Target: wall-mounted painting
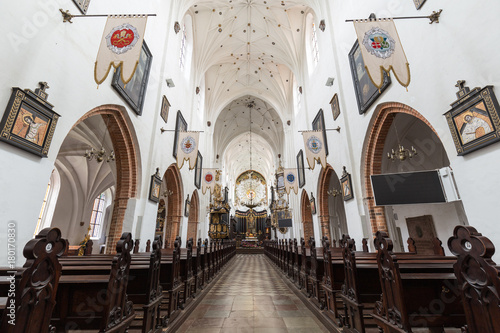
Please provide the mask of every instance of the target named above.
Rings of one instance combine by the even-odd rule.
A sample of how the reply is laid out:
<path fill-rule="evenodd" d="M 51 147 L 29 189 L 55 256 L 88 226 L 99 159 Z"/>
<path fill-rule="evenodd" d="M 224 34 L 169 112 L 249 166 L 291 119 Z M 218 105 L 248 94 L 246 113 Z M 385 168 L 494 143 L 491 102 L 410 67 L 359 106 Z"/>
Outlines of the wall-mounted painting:
<path fill-rule="evenodd" d="M 336 93 L 331 100 L 330 103 L 332 110 L 333 119 L 336 120 L 340 114 L 340 109 L 339 105 L 338 96 Z"/>
<path fill-rule="evenodd" d="M 156 168 L 156 173 L 151 176 L 149 199 L 150 200 L 154 202 L 159 202 L 160 192 L 160 191 L 162 180 L 159 173 L 159 168 Z"/>
<path fill-rule="evenodd" d="M 316 204 L 314 196 L 313 197 L 313 192 L 311 192 L 311 196 L 310 203 L 311 212 L 314 216 L 316 213 Z"/>
<path fill-rule="evenodd" d="M 187 131 L 188 128 L 187 123 L 183 117 L 181 112 L 180 109 L 177 113 L 175 131 L 174 141 L 173 148 L 173 157 L 177 159 L 177 152 L 178 140 L 179 132 L 182 131 Z"/>
<path fill-rule="evenodd" d="M 417 10 L 421 9 L 421 8 L 426 1 L 427 0 L 413 0 L 415 6 Z"/>
<path fill-rule="evenodd" d="M 85 15 L 87 12 L 89 6 L 90 0 L 73 0 L 73 1 L 80 11 L 81 13 Z"/>
<path fill-rule="evenodd" d="M 304 163 L 303 150 L 301 149 L 297 155 L 297 171 L 299 184 L 299 188 L 302 188 L 305 184 L 305 174 Z"/>
<path fill-rule="evenodd" d="M 346 171 L 346 167 L 344 165 L 343 170 L 343 174 L 340 180 L 342 189 L 343 200 L 346 201 L 350 200 L 354 198 L 352 187 L 351 175 Z"/>
<path fill-rule="evenodd" d="M 125 85 L 121 79 L 121 65 L 115 72 L 113 76 L 112 83 L 113 88 L 121 95 L 137 115 L 142 115 L 142 113 L 147 87 L 152 60 L 152 55 L 144 40 L 136 70 L 130 82 Z"/>
<path fill-rule="evenodd" d="M 323 140 L 325 147 L 325 153 L 327 157 L 329 153 L 328 150 L 328 144 L 327 140 L 326 127 L 324 118 L 324 114 L 322 109 L 320 109 L 317 114 L 312 123 L 313 130 L 321 130 L 323 133 Z"/>
<path fill-rule="evenodd" d="M 185 205 L 184 214 L 185 217 L 189 217 L 190 211 L 190 204 L 189 195 L 188 195 L 185 201 Z"/>
<path fill-rule="evenodd" d="M 373 84 L 365 68 L 365 66 L 359 46 L 358 39 L 349 53 L 349 58 L 351 70 L 356 96 L 358 106 L 359 114 L 365 113 L 369 108 L 391 83 L 390 77 L 384 71 L 384 83 L 380 90 Z"/>
<path fill-rule="evenodd" d="M 171 105 L 170 104 L 166 96 L 164 94 L 162 100 L 161 113 L 161 117 L 164 121 L 166 124 L 168 120 L 169 109 Z"/>
<path fill-rule="evenodd" d="M 493 86 L 486 86 L 484 89 L 476 88 L 471 91 L 468 87 L 463 86 L 464 81 L 460 81 L 462 85 L 457 95 L 459 99 L 452 104 L 452 109 L 445 114 L 459 157 L 482 148 L 500 140 L 499 132 L 500 128 L 500 110 L 498 102 L 493 91 Z"/>
<path fill-rule="evenodd" d="M 44 90 L 49 86 L 44 82 L 40 84 L 41 88 L 36 89 L 35 92 L 28 89 L 12 88 L 12 93 L 4 114 L 0 124 L 0 140 L 34 154 L 43 157 L 47 157 L 51 142 L 58 119 L 61 116 L 52 110 L 53 106 L 45 100 L 48 95 Z"/>

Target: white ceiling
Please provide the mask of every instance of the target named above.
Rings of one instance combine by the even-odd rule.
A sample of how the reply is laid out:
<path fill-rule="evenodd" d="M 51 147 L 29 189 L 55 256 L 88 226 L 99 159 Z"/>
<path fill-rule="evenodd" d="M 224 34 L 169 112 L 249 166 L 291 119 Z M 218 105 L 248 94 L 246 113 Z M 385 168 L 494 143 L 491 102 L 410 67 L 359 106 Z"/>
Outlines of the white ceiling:
<path fill-rule="evenodd" d="M 179 2 L 179 13 L 190 15 L 193 23 L 193 70 L 196 84 L 205 88 L 205 119 L 214 122 L 214 146 L 218 154 L 223 154 L 226 171 L 232 178 L 249 168 L 249 158 L 244 156 L 248 155 L 250 121 L 246 104 L 250 100 L 255 101 L 256 106 L 252 112 L 252 167 L 264 175 L 268 175 L 279 153 L 283 152 L 283 123 L 291 119 L 293 112 L 293 99 L 294 83 L 301 85 L 301 70 L 304 66 L 304 54 L 306 35 L 306 16 L 318 8 L 318 0 L 291 0 L 287 1 L 273 0 L 184 0 Z"/>

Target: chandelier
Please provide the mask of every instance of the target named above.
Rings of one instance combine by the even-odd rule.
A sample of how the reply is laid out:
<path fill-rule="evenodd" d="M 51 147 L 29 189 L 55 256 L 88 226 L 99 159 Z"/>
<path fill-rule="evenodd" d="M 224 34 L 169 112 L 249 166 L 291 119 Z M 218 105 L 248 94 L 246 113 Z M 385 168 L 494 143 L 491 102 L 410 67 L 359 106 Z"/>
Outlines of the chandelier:
<path fill-rule="evenodd" d="M 92 146 L 90 150 L 87 149 L 84 155 L 85 158 L 89 161 L 90 161 L 95 158 L 98 163 L 100 163 L 106 160 L 106 162 L 114 161 L 115 159 L 115 155 L 114 150 L 111 150 L 111 151 L 108 156 L 106 150 L 104 147 L 104 141 L 108 130 L 108 126 L 110 115 L 107 115 L 105 128 L 102 140 L 101 141 L 101 149 L 99 150 L 93 148 Z"/>
<path fill-rule="evenodd" d="M 398 133 L 395 121 L 394 122 L 395 117 L 394 115 L 393 119 L 394 127 L 398 144 L 398 147 L 395 152 L 394 148 L 390 150 L 392 151 L 387 153 L 387 157 L 393 162 L 398 159 L 401 162 L 405 161 L 407 158 L 411 158 L 418 154 L 417 150 L 416 150 L 412 145 L 410 149 L 406 149 L 400 142 Z"/>

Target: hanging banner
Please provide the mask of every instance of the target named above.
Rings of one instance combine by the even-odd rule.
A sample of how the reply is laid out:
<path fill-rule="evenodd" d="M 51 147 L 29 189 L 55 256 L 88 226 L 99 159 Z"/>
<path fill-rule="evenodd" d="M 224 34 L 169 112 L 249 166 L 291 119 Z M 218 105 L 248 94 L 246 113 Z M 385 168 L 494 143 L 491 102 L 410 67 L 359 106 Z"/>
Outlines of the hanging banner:
<path fill-rule="evenodd" d="M 178 136 L 177 163 L 178 168 L 181 169 L 186 159 L 189 163 L 189 170 L 195 169 L 198 150 L 199 132 L 181 131 Z"/>
<path fill-rule="evenodd" d="M 393 19 L 379 19 L 377 20 L 354 20 L 354 25 L 357 35 L 365 67 L 373 84 L 380 89 L 384 82 L 384 70 L 388 73 L 392 70 L 397 80 L 402 86 L 407 87 L 410 82 L 410 72 L 409 65 L 400 40 Z"/>
<path fill-rule="evenodd" d="M 124 84 L 127 84 L 133 76 L 139 62 L 139 58 L 142 47 L 147 20 L 147 15 L 116 15 L 108 17 L 96 60 L 94 74 L 95 82 L 99 85 L 106 79 L 112 66 L 117 69 L 121 66 L 121 78 Z"/>
<path fill-rule="evenodd" d="M 290 194 L 291 190 L 297 195 L 298 193 L 298 186 L 297 169 L 284 169 L 285 186 L 285 190 L 287 194 Z"/>
<path fill-rule="evenodd" d="M 216 171 L 219 169 L 211 168 L 204 168 L 203 170 L 202 189 L 202 193 L 205 194 L 208 188 L 209 189 L 211 195 L 213 193 L 215 186 L 216 182 L 215 177 L 216 179 Z"/>
<path fill-rule="evenodd" d="M 310 169 L 314 170 L 315 164 L 315 160 L 317 160 L 321 163 L 323 168 L 326 168 L 326 154 L 323 141 L 323 131 L 306 131 L 302 132 L 303 136 L 306 154 L 306 158 Z"/>

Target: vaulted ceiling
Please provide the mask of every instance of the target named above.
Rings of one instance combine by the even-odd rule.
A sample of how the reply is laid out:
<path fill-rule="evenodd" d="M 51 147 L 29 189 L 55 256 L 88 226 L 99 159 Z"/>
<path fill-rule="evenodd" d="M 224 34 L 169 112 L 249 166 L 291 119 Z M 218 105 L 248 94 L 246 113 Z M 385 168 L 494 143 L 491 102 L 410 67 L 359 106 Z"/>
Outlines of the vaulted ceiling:
<path fill-rule="evenodd" d="M 185 0 L 177 2 L 181 21 L 185 15 L 190 15 L 193 23 L 193 66 L 195 83 L 205 88 L 205 119 L 215 122 L 214 143 L 218 154 L 225 154 L 223 160 L 228 161 L 231 174 L 239 174 L 249 167 L 248 159 L 241 158 L 249 149 L 246 142 L 249 138 L 250 120 L 246 104 L 251 100 L 255 101 L 256 105 L 252 112 L 253 119 L 252 130 L 253 136 L 260 145 L 260 150 L 251 155 L 256 164 L 262 163 L 260 171 L 267 176 L 277 157 L 283 150 L 283 124 L 293 116 L 293 88 L 301 85 L 302 70 L 305 65 L 304 52 L 305 48 L 307 15 L 318 9 L 318 0 Z"/>

